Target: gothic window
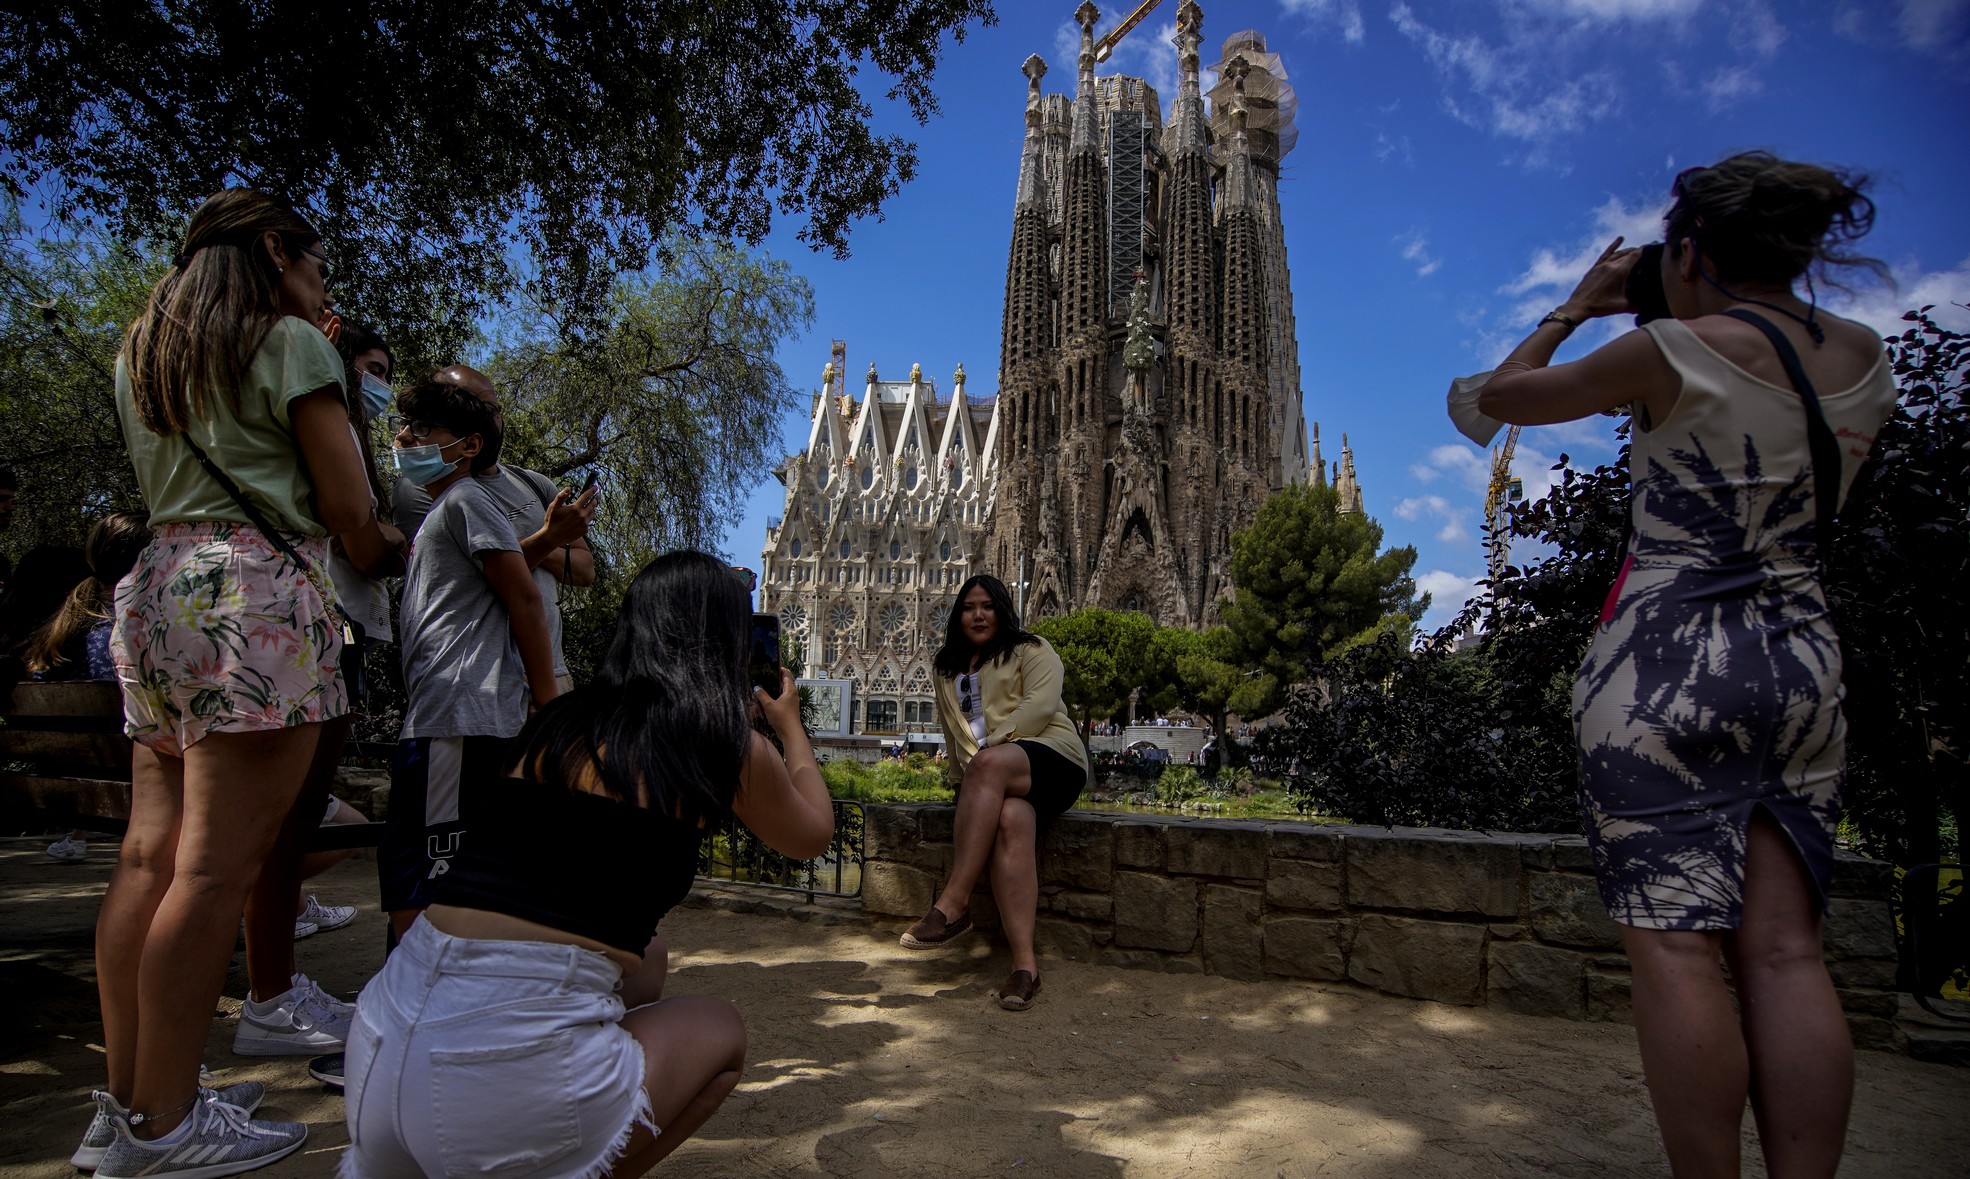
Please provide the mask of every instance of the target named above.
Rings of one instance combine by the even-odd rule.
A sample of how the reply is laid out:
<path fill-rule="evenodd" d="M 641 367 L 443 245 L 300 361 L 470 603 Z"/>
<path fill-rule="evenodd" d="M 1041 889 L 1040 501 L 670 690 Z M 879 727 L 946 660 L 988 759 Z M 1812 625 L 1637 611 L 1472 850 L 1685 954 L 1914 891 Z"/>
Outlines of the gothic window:
<path fill-rule="evenodd" d="M 897 701 L 870 699 L 866 705 L 866 721 L 864 727 L 864 732 L 883 733 L 894 733 L 897 729 Z"/>
<path fill-rule="evenodd" d="M 802 542 L 799 538 L 795 538 L 790 541 L 789 548 L 789 555 L 796 558 L 800 557 L 803 550 Z"/>
<path fill-rule="evenodd" d="M 951 559 L 951 544 L 947 541 L 941 544 L 940 549 L 940 560 L 947 561 Z"/>
<path fill-rule="evenodd" d="M 805 608 L 798 603 L 789 603 L 780 610 L 782 629 L 786 634 L 796 636 L 805 635 L 808 618 Z"/>
<path fill-rule="evenodd" d="M 908 468 L 905 479 L 905 487 L 910 490 L 914 490 L 918 484 L 919 472 L 917 467 L 913 466 Z"/>
<path fill-rule="evenodd" d="M 824 458 L 823 458 L 813 464 L 813 473 L 815 485 L 819 488 L 826 488 L 830 480 L 832 464 Z"/>
<path fill-rule="evenodd" d="M 890 558 L 893 560 L 901 558 L 901 547 L 900 542 L 893 540 L 889 547 Z"/>
<path fill-rule="evenodd" d="M 856 620 L 856 613 L 853 606 L 847 603 L 838 603 L 830 610 L 829 623 L 831 632 L 838 635 L 846 633 L 854 627 Z"/>
<path fill-rule="evenodd" d="M 884 607 L 879 616 L 878 625 L 887 642 L 895 643 L 902 639 L 907 621 L 907 613 L 901 605 L 893 604 Z"/>
<path fill-rule="evenodd" d="M 841 558 L 845 559 L 849 557 L 851 552 L 851 542 L 845 539 L 840 542 L 839 549 L 839 554 Z"/>
<path fill-rule="evenodd" d="M 961 487 L 964 482 L 964 465 L 961 459 L 953 463 L 951 469 L 950 486 L 955 489 Z"/>
<path fill-rule="evenodd" d="M 874 480 L 874 474 L 872 465 L 864 465 L 861 470 L 860 482 L 863 489 L 866 490 L 871 488 Z"/>

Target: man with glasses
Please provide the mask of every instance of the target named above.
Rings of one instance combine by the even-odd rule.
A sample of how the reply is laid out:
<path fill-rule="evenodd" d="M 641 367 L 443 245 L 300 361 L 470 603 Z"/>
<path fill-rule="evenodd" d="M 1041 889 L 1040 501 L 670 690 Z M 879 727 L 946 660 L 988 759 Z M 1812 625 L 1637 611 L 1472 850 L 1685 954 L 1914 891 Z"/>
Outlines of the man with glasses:
<path fill-rule="evenodd" d="M 499 463 L 496 443 L 491 463 L 473 474 L 507 515 L 521 541 L 521 551 L 546 605 L 557 686 L 564 692 L 572 688 L 564 654 L 559 596 L 560 586 L 587 586 L 594 582 L 593 555 L 585 538 L 598 501 L 598 490 L 592 487 L 578 494 L 557 488 L 547 476 L 515 465 Z M 431 508 L 431 498 L 423 488 L 400 476 L 392 489 L 393 521 L 412 540 Z M 503 430 L 503 419 L 495 386 L 485 375 L 463 364 L 439 368 L 431 379 L 436 383 L 458 387 L 491 407 L 496 422 Z M 393 430 L 409 424 L 414 437 L 418 423 L 392 422 Z"/>

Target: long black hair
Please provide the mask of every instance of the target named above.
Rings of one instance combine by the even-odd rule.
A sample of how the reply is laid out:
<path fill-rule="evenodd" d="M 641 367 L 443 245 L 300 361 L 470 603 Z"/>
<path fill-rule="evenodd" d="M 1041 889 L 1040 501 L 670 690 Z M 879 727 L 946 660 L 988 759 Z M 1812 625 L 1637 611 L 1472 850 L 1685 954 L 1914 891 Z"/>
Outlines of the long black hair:
<path fill-rule="evenodd" d="M 939 674 L 951 678 L 970 670 L 975 646 L 964 633 L 962 621 L 965 600 L 975 586 L 985 588 L 998 622 L 996 633 L 982 651 L 976 652 L 979 666 L 1009 658 L 1018 646 L 1042 642 L 1039 637 L 1023 629 L 1012 596 L 1003 582 L 990 574 L 978 574 L 966 580 L 960 588 L 947 620 L 944 642 L 934 657 L 933 665 Z"/>
<path fill-rule="evenodd" d="M 623 597 L 616 630 L 592 684 L 551 701 L 524 728 L 517 741 L 522 775 L 546 785 L 573 790 L 598 779 L 602 793 L 697 824 L 728 816 L 752 735 L 748 709 L 753 697 L 746 670 L 751 618 L 750 594 L 723 561 L 701 552 L 680 550 L 655 558 L 638 573 Z"/>
<path fill-rule="evenodd" d="M 344 320 L 336 346 L 345 366 L 347 413 L 356 433 L 372 496 L 377 499 L 380 515 L 387 519 L 392 514 L 388 488 L 381 477 L 374 451 L 370 419 L 360 393 L 361 374 L 354 367 L 355 359 L 371 351 L 381 351 L 389 362 L 393 380 L 396 372 L 396 358 L 383 337 L 373 327 L 351 320 Z"/>

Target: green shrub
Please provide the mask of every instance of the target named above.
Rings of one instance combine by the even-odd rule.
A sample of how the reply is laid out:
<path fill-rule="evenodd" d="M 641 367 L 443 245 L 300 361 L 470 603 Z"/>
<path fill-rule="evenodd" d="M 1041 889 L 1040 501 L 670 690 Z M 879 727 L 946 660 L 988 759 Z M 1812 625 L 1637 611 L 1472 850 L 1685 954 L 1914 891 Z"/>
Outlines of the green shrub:
<path fill-rule="evenodd" d="M 836 759 L 822 764 L 822 775 L 832 797 L 864 802 L 949 802 L 954 795 L 944 786 L 941 767 L 923 755 L 912 755 L 904 760 L 887 760 L 870 767 L 850 759 Z"/>
<path fill-rule="evenodd" d="M 1155 784 L 1155 795 L 1158 803 L 1165 806 L 1174 806 L 1203 797 L 1207 792 L 1207 785 L 1194 767 L 1171 765 L 1164 769 Z"/>

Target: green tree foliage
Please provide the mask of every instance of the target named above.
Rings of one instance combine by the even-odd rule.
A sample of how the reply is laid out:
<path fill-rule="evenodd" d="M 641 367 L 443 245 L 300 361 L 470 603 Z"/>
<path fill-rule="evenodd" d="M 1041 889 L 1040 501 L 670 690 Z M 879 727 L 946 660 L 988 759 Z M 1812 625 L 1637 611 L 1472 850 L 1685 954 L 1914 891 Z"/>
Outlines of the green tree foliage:
<path fill-rule="evenodd" d="M 620 280 L 609 300 L 605 328 L 573 343 L 553 316 L 539 308 L 507 325 L 483 367 L 503 393 L 509 434 L 506 451 L 514 461 L 558 478 L 591 471 L 601 478 L 602 503 L 594 524 L 598 543 L 616 563 L 632 570 L 660 550 L 714 545 L 725 521 L 738 515 L 751 480 L 770 463 L 782 416 L 796 404 L 790 385 L 773 356 L 781 341 L 811 325 L 813 314 L 812 288 L 783 262 L 718 243 L 679 239 L 664 269 Z"/>
<path fill-rule="evenodd" d="M 1251 716 L 1263 715 L 1280 707 L 1287 687 L 1302 680 L 1364 632 L 1379 625 L 1406 635 L 1427 608 L 1427 595 L 1419 599 L 1409 573 L 1416 556 L 1413 546 L 1381 550 L 1382 527 L 1364 513 L 1340 513 L 1338 493 L 1326 486 L 1296 485 L 1277 491 L 1261 507 L 1252 525 L 1233 535 L 1231 573 L 1236 595 L 1221 606 L 1232 662 L 1257 671 Z"/>
<path fill-rule="evenodd" d="M 163 269 L 163 262 L 91 236 L 33 239 L 24 232 L 17 207 L 10 201 L 0 212 L 0 464 L 12 466 L 22 481 L 15 522 L 0 544 L 16 554 L 39 543 L 81 544 L 90 521 L 109 511 L 143 508 L 114 408 L 113 365 L 127 325 L 142 309 L 150 286 Z"/>
<path fill-rule="evenodd" d="M 1164 628 L 1157 630 L 1158 667 L 1167 678 L 1167 692 L 1175 705 L 1208 718 L 1217 734 L 1226 734 L 1229 716 L 1258 717 L 1268 712 L 1266 696 L 1273 684 L 1250 672 L 1234 660 L 1230 632 L 1221 627 L 1205 631 L 1194 631 L 1183 628 Z M 1219 748 L 1228 760 L 1241 755 L 1238 744 L 1220 739 Z M 1158 707 L 1167 707 L 1165 700 L 1157 699 Z"/>
<path fill-rule="evenodd" d="M 1089 736 L 1093 721 L 1114 716 L 1126 706 L 1132 690 L 1141 687 L 1153 692 L 1167 679 L 1159 665 L 1155 623 L 1146 614 L 1089 607 L 1034 622 L 1030 629 L 1048 640 L 1064 663 L 1063 703 L 1078 720 L 1084 741 Z"/>
<path fill-rule="evenodd" d="M 843 257 L 850 225 L 878 210 L 916 170 L 914 145 L 874 129 L 869 94 L 881 93 L 921 124 L 938 110 L 931 79 L 947 38 L 961 41 L 970 22 L 995 20 L 985 0 L 920 0 L 870 5 L 750 0 L 519 5 L 487 0 L 368 0 L 352 5 L 234 4 L 199 0 L 108 0 L 94 4 L 12 6 L 0 27 L 0 142 L 7 186 L 17 195 L 44 187 L 58 216 L 100 218 L 123 240 L 169 240 L 205 194 L 241 182 L 286 194 L 316 212 L 343 274 L 342 302 L 366 320 L 395 326 L 407 356 L 450 359 L 470 339 L 473 321 L 523 278 L 512 259 L 531 255 L 527 282 L 580 335 L 604 325 L 617 274 L 643 270 L 666 233 L 678 228 L 758 244 L 775 215 L 802 217 L 801 240 Z"/>
<path fill-rule="evenodd" d="M 1970 607 L 1970 337 L 1937 325 L 1925 307 L 1904 316 L 1911 325 L 1887 344 L 1902 396 L 1844 504 L 1832 562 L 1830 597 L 1843 647 L 1850 764 L 1846 803 L 1864 850 L 1907 866 L 1960 856 L 1960 837 L 1970 810 Z M 1959 923 L 1970 907 L 1958 902 Z"/>

